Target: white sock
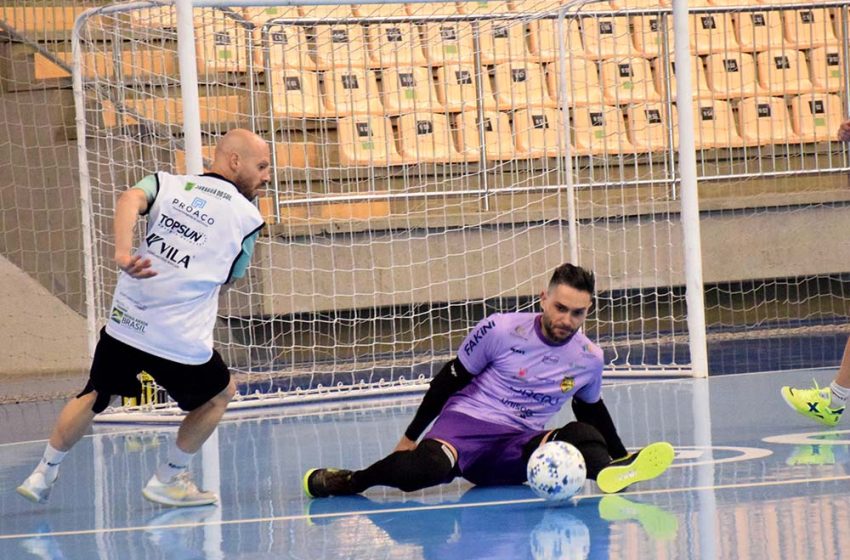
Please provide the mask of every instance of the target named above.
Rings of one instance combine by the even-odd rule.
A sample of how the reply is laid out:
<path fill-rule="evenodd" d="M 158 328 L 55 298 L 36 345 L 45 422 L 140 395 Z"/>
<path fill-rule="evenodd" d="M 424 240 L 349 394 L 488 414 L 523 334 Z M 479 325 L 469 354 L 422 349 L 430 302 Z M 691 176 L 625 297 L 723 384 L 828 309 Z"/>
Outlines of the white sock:
<path fill-rule="evenodd" d="M 177 447 L 176 441 L 172 441 L 168 450 L 167 461 L 159 466 L 156 472 L 156 475 L 160 482 L 166 483 L 171 481 L 174 477 L 186 470 L 194 454 L 185 452 Z"/>
<path fill-rule="evenodd" d="M 57 477 L 60 464 L 68 452 L 56 450 L 48 443 L 46 447 L 42 458 L 35 470 L 35 472 L 39 472 L 43 474 L 48 483 L 52 483 Z"/>
<path fill-rule="evenodd" d="M 842 386 L 833 381 L 830 385 L 830 390 L 832 394 L 831 408 L 835 409 L 840 408 L 845 406 L 847 400 L 850 395 L 850 389 Z"/>

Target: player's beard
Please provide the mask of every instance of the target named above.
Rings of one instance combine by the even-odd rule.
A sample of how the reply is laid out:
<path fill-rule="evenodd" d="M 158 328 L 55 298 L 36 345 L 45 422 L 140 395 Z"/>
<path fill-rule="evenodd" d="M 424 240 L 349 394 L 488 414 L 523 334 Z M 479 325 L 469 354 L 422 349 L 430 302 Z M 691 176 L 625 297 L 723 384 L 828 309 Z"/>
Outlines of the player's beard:
<path fill-rule="evenodd" d="M 559 326 L 557 327 L 549 320 L 544 316 L 541 320 L 544 332 L 549 339 L 554 342 L 560 342 L 568 338 L 575 330 L 568 326 Z"/>

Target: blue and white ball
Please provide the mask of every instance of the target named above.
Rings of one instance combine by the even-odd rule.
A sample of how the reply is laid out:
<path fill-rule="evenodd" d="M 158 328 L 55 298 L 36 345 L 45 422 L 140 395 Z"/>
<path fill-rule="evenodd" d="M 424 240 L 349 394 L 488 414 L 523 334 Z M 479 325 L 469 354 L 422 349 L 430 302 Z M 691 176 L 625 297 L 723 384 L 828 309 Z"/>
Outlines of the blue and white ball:
<path fill-rule="evenodd" d="M 586 465 L 583 457 L 576 447 L 568 443 L 560 441 L 552 441 L 544 444 L 536 449 L 530 458 L 527 467 L 527 476 L 529 484 L 534 492 L 539 496 L 547 500 L 560 501 L 568 499 L 577 493 L 583 486 L 586 479 Z"/>

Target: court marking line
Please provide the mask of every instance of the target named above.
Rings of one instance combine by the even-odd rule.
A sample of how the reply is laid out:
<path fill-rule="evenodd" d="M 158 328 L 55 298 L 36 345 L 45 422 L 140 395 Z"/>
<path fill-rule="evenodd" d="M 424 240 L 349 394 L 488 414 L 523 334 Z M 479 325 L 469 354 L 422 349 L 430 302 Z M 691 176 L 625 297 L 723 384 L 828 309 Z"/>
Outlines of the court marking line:
<path fill-rule="evenodd" d="M 312 515 L 292 515 L 186 523 L 93 529 L 0 535 L 0 541 L 17 539 L 76 536 L 127 533 L 151 530 L 192 528 L 208 526 L 242 525 L 247 524 L 337 518 L 352 516 L 425 511 L 517 505 L 546 501 L 541 498 L 527 498 L 529 499 L 503 500 L 473 503 L 455 503 L 379 509 L 337 512 Z M 789 480 L 765 481 L 737 484 L 710 485 L 698 487 L 687 487 L 641 490 L 616 494 L 622 497 L 674 494 L 678 493 L 767 487 L 814 483 L 850 481 L 850 475 Z M 609 494 L 598 493 L 578 496 L 578 500 L 601 498 Z"/>

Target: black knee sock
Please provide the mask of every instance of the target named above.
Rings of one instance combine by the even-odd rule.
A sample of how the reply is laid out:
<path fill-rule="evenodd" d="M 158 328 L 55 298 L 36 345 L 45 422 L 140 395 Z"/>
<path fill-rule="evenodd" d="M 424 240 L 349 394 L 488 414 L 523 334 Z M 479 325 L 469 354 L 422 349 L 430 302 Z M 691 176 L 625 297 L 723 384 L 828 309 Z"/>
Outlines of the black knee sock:
<path fill-rule="evenodd" d="M 450 481 L 454 476 L 454 462 L 443 448 L 443 444 L 435 440 L 425 439 L 412 451 L 399 451 L 391 454 L 363 470 L 353 473 L 352 480 L 356 492 L 360 493 L 373 486 L 389 486 L 408 492 L 414 491 Z"/>

